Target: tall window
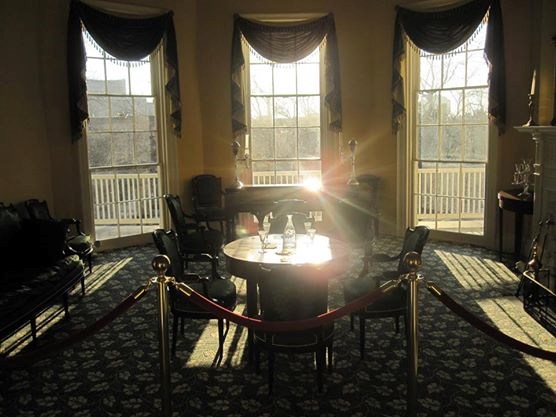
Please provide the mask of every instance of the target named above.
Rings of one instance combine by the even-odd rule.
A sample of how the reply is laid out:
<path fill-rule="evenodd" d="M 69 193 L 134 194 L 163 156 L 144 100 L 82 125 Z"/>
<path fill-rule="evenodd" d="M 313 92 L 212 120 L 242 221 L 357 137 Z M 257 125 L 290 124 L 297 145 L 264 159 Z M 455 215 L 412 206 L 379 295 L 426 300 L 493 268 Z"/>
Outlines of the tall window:
<path fill-rule="evenodd" d="M 249 56 L 250 92 L 250 155 L 252 162 L 252 184 L 257 185 L 284 184 L 300 184 L 321 180 L 321 118 L 320 47 L 307 57 L 292 64 L 279 64 L 268 61 L 251 51 Z"/>
<path fill-rule="evenodd" d="M 464 46 L 462 52 L 440 55 L 420 54 L 417 98 L 416 139 L 413 153 L 414 175 L 414 224 L 425 225 L 437 230 L 484 235 L 485 177 L 488 153 L 488 91 L 487 80 L 488 68 L 484 56 L 486 25 L 481 25 L 475 35 Z"/>
<path fill-rule="evenodd" d="M 160 225 L 160 188 L 158 148 L 157 100 L 156 90 L 153 86 L 153 60 L 148 58 L 140 62 L 121 63 L 114 60 L 84 36 L 87 57 L 86 70 L 88 102 L 90 119 L 87 131 L 88 157 L 93 204 L 93 209 L 96 239 L 101 240 L 148 233 Z"/>

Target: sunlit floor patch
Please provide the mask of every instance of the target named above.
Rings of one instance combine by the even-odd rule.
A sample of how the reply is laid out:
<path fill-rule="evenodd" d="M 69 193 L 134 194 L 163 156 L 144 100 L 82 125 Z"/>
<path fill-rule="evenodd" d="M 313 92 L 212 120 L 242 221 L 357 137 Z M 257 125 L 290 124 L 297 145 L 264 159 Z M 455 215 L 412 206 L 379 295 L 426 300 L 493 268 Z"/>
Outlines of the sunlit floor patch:
<path fill-rule="evenodd" d="M 224 347 L 222 357 L 218 359 L 218 327 L 217 320 L 207 320 L 200 335 L 195 335 L 196 340 L 193 348 L 190 354 L 184 353 L 187 358 L 184 363 L 183 367 L 206 367 L 223 366 L 240 367 L 244 366 L 247 340 L 247 329 L 242 326 L 237 326 L 231 322 L 224 343 Z M 231 279 L 236 285 L 238 302 L 236 307 L 235 312 L 245 314 L 246 286 L 246 281 L 240 278 L 232 277 Z M 178 335 L 177 352 L 184 343 L 180 343 L 180 338 L 184 339 L 178 331 Z"/>
<path fill-rule="evenodd" d="M 435 253 L 447 267 L 462 287 L 466 289 L 470 289 L 483 290 L 513 283 L 517 283 L 517 278 L 511 271 L 502 264 L 488 259 L 472 256 L 459 254 L 455 252 L 436 250 Z"/>
<path fill-rule="evenodd" d="M 524 313 L 522 301 L 514 296 L 508 296 L 508 289 L 516 290 L 518 282 L 517 278 L 504 264 L 489 259 L 455 253 L 448 251 L 436 250 L 435 253 L 448 268 L 454 277 L 464 289 L 473 291 L 468 292 L 491 322 L 503 332 L 518 340 L 547 350 L 556 351 L 556 339 L 529 315 Z M 556 388 L 556 365 L 545 360 L 535 358 L 515 351 L 515 355 L 520 355 L 554 392 Z"/>
<path fill-rule="evenodd" d="M 508 297 L 499 297 L 491 299 L 485 299 L 476 301 L 486 315 L 501 331 L 514 338 L 523 342 L 551 351 L 556 351 L 556 338 L 553 336 L 529 315 L 523 313 L 523 304 L 521 300 L 513 296 Z M 515 355 L 521 355 L 534 371 L 543 379 L 547 386 L 551 388 L 553 392 L 556 392 L 556 364 L 546 360 L 540 359 L 515 351 Z"/>
<path fill-rule="evenodd" d="M 104 263 L 99 265 L 95 265 L 94 271 L 85 277 L 86 289 L 85 297 L 92 294 L 99 289 L 132 260 L 132 256 L 117 261 Z M 13 356 L 31 344 L 33 342 L 30 324 L 28 323 L 11 336 L 2 341 L 0 351 L 0 355 L 9 352 L 9 356 Z M 36 318 L 37 323 L 37 338 L 39 338 L 47 332 L 54 326 L 66 317 L 61 302 L 50 307 Z M 81 295 L 81 285 L 77 284 L 74 289 L 70 291 L 70 295 Z M 75 299 L 70 298 L 68 309 L 70 317 L 75 307 Z"/>

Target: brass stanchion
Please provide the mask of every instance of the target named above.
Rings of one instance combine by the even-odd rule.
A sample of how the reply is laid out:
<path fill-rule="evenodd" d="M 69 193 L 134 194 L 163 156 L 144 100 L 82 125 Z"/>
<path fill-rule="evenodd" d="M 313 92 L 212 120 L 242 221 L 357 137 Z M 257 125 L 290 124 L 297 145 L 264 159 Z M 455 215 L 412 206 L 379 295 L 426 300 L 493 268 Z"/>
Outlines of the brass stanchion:
<path fill-rule="evenodd" d="M 152 266 L 158 276 L 152 280 L 158 284 L 159 329 L 159 353 L 160 361 L 161 383 L 162 416 L 166 417 L 170 417 L 172 413 L 171 404 L 171 384 L 170 361 L 169 339 L 168 326 L 168 283 L 174 280 L 164 275 L 170 265 L 170 261 L 168 257 L 164 255 L 156 255 L 152 262 Z"/>
<path fill-rule="evenodd" d="M 405 255 L 404 260 L 406 267 L 409 272 L 406 276 L 408 291 L 407 303 L 409 332 L 408 341 L 408 372 L 407 395 L 407 417 L 415 417 L 417 414 L 417 384 L 418 362 L 418 281 L 421 279 L 417 272 L 421 264 L 421 256 L 415 252 L 411 252 Z"/>

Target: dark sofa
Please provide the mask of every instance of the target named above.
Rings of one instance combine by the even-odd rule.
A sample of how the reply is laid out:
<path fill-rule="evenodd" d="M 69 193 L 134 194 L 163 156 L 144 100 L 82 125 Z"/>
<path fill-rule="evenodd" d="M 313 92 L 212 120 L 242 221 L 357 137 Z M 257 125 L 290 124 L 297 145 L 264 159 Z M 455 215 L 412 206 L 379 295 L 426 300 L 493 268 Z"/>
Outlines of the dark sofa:
<path fill-rule="evenodd" d="M 66 255 L 64 251 L 66 240 L 67 224 L 54 220 L 33 220 L 24 216 L 12 205 L 8 206 L 0 203 L 0 341 L 4 339 L 29 322 L 31 326 L 33 339 L 36 339 L 36 317 L 52 305 L 62 301 L 66 315 L 68 314 L 68 293 L 76 284 L 80 283 L 84 294 L 84 265 L 77 255 Z"/>

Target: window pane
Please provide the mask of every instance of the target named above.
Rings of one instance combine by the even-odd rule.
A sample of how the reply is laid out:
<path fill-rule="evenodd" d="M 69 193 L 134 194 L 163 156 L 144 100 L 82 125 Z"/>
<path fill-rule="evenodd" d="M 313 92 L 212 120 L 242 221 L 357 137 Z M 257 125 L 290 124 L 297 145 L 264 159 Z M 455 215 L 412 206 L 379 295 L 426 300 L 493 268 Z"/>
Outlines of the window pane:
<path fill-rule="evenodd" d="M 107 92 L 108 94 L 112 94 L 121 95 L 129 94 L 129 84 L 128 67 L 117 64 L 109 60 L 106 60 Z"/>
<path fill-rule="evenodd" d="M 254 159 L 274 159 L 274 150 L 273 129 L 265 128 L 257 128 L 251 130 L 252 145 L 251 156 Z"/>
<path fill-rule="evenodd" d="M 254 161 L 253 164 L 253 170 L 257 172 L 270 172 L 274 175 L 275 166 L 275 162 L 273 161 Z"/>
<path fill-rule="evenodd" d="M 156 130 L 157 128 L 155 108 L 155 101 L 154 97 L 135 97 L 133 101 L 134 101 L 135 120 L 135 130 L 142 131 L 149 131 Z"/>
<path fill-rule="evenodd" d="M 109 107 L 109 102 L 107 97 L 95 96 L 89 96 L 88 104 L 89 114 L 89 122 L 88 127 L 89 131 L 94 132 L 110 132 Z"/>
<path fill-rule="evenodd" d="M 111 108 L 112 126 L 112 131 L 114 132 L 133 131 L 133 112 L 132 97 L 110 97 Z"/>
<path fill-rule="evenodd" d="M 272 97 L 251 97 L 251 127 L 273 127 L 273 112 Z"/>
<path fill-rule="evenodd" d="M 299 158 L 320 158 L 320 128 L 299 128 L 298 134 L 299 136 Z"/>
<path fill-rule="evenodd" d="M 420 127 L 419 132 L 418 145 L 419 143 L 418 156 L 421 159 L 432 160 L 436 160 L 438 157 L 438 129 L 435 125 L 434 127 Z"/>
<path fill-rule="evenodd" d="M 462 126 L 445 126 L 441 128 L 441 137 L 440 160 L 461 160 L 462 156 Z"/>
<path fill-rule="evenodd" d="M 297 176 L 297 161 L 277 161 L 276 164 L 276 170 L 278 171 L 290 173 Z"/>
<path fill-rule="evenodd" d="M 300 183 L 303 183 L 308 180 L 313 179 L 321 180 L 321 160 L 300 160 L 299 163 L 300 179 Z"/>
<path fill-rule="evenodd" d="M 420 90 L 437 89 L 441 87 L 441 59 L 429 55 L 425 56 L 420 56 Z"/>
<path fill-rule="evenodd" d="M 314 158 L 314 169 L 320 169 L 320 126 L 321 122 L 320 71 L 320 49 L 318 48 L 308 56 L 295 63 L 287 64 L 279 64 L 265 61 L 251 51 L 250 56 L 250 133 L 249 137 L 251 150 L 253 184 L 258 185 L 283 184 L 295 184 L 299 182 L 298 167 L 298 158 Z"/>
<path fill-rule="evenodd" d="M 276 158 L 297 158 L 297 137 L 295 128 L 280 128 L 275 131 L 276 136 L 275 140 L 276 146 Z"/>
<path fill-rule="evenodd" d="M 318 63 L 313 63 L 309 64 L 297 64 L 297 90 L 298 94 L 319 94 L 320 90 L 319 65 Z"/>
<path fill-rule="evenodd" d="M 488 107 L 488 93 L 487 89 L 470 89 L 466 90 L 465 111 L 465 119 L 466 123 L 488 123 L 487 109 Z"/>
<path fill-rule="evenodd" d="M 274 95 L 285 94 L 296 94 L 296 74 L 295 65 L 278 65 L 274 67 Z"/>
<path fill-rule="evenodd" d="M 483 51 L 468 52 L 467 82 L 467 86 L 472 86 L 487 85 L 488 81 L 488 73 Z"/>
<path fill-rule="evenodd" d="M 463 91 L 464 90 L 451 90 L 447 91 L 441 91 L 441 124 L 461 124 L 462 122 Z"/>
<path fill-rule="evenodd" d="M 133 164 L 134 154 L 133 133 L 112 133 L 113 147 L 113 165 L 128 165 Z"/>
<path fill-rule="evenodd" d="M 134 66 L 130 67 L 130 71 L 131 95 L 152 95 L 151 76 L 150 64 L 146 61 L 147 62 L 138 66 Z"/>
<path fill-rule="evenodd" d="M 438 113 L 439 105 L 438 107 L 439 93 L 437 92 L 422 92 L 418 94 L 418 103 L 419 107 L 418 114 L 418 124 L 438 124 Z"/>
<path fill-rule="evenodd" d="M 443 57 L 443 88 L 465 87 L 465 53 L 458 53 L 456 54 Z"/>
<path fill-rule="evenodd" d="M 299 96 L 298 99 L 298 126 L 309 126 L 311 127 L 320 126 L 320 96 Z"/>
<path fill-rule="evenodd" d="M 157 163 L 157 141 L 156 132 L 138 132 L 134 134 L 135 144 L 135 162 L 140 164 L 145 163 Z"/>
<path fill-rule="evenodd" d="M 102 167 L 111 165 L 111 137 L 110 133 L 93 133 L 91 132 L 87 134 L 89 165 L 92 167 Z"/>
<path fill-rule="evenodd" d="M 104 61 L 101 59 L 88 58 L 86 66 L 86 74 L 87 92 L 90 94 L 105 94 L 105 78 Z"/>
<path fill-rule="evenodd" d="M 472 125 L 470 126 L 466 126 L 465 133 L 465 159 L 471 161 L 476 161 L 487 162 L 488 125 Z"/>
<path fill-rule="evenodd" d="M 274 102 L 275 104 L 275 126 L 282 126 L 295 127 L 296 123 L 296 97 L 276 97 Z"/>
<path fill-rule="evenodd" d="M 266 64 L 251 64 L 250 67 L 250 83 L 251 95 L 272 95 L 272 65 Z"/>

